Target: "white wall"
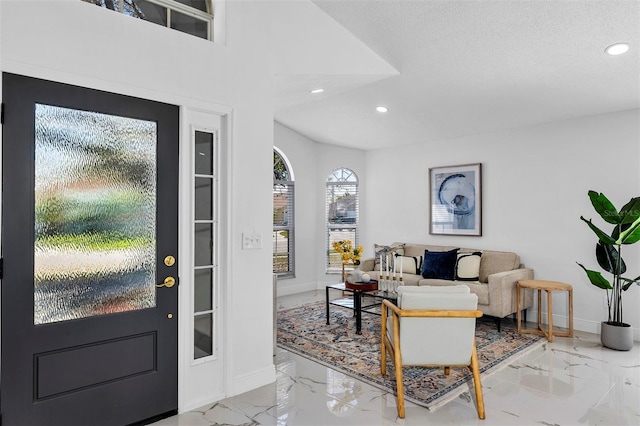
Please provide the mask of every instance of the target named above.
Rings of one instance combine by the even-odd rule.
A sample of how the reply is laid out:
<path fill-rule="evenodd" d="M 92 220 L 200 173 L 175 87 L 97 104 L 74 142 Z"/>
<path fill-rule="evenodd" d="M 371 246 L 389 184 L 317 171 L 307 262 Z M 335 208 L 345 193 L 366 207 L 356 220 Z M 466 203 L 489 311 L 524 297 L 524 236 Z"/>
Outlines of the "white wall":
<path fill-rule="evenodd" d="M 227 236 L 223 246 L 223 283 L 224 347 L 227 363 L 226 378 L 201 378 L 205 380 L 226 380 L 227 395 L 233 395 L 275 381 L 272 353 L 272 304 L 263 302 L 271 299 L 271 253 L 268 246 L 260 250 L 241 250 L 241 232 L 259 232 L 265 237 L 271 234 L 271 164 L 273 141 L 273 95 L 268 33 L 269 19 L 265 19 L 269 4 L 258 2 L 228 2 L 226 6 L 226 45 L 218 45 L 150 23 L 141 21 L 76 0 L 46 1 L 2 0 L 0 4 L 0 70 L 176 104 L 184 107 L 229 115 L 229 138 L 223 145 L 224 169 L 221 184 L 226 202 L 221 211 L 223 235 Z M 190 235 L 181 235 L 182 246 L 191 246 Z M 194 400 L 181 400 L 181 410 L 188 409 Z M 190 277 L 183 275 L 181 290 L 190 285 Z M 181 323 L 186 323 L 186 312 L 180 312 Z M 193 332 L 181 328 L 181 333 Z"/>
<path fill-rule="evenodd" d="M 640 110 L 622 112 L 473 136 L 371 152 L 367 153 L 366 190 L 361 209 L 364 226 L 361 233 L 366 255 L 372 256 L 374 243 L 401 241 L 514 251 L 520 255 L 523 263 L 534 269 L 536 278 L 571 283 L 574 288 L 574 324 L 577 329 L 599 333 L 599 322 L 607 319 L 603 291 L 592 286 L 575 261 L 581 262 L 592 269 L 599 269 L 594 254 L 596 237 L 579 218 L 582 214 L 609 229 L 594 211 L 587 196 L 590 189 L 605 193 L 619 209 L 631 198 L 640 195 Z M 483 237 L 439 236 L 429 235 L 428 218 L 428 168 L 482 162 Z M 624 296 L 624 321 L 633 325 L 636 339 L 640 341 L 640 287 L 634 286 Z M 640 245 L 624 247 L 623 252 L 629 271 L 626 275 L 632 278 L 640 275 Z M 554 299 L 553 311 L 558 325 L 566 325 L 567 301 L 565 294 L 558 294 Z"/>
<path fill-rule="evenodd" d="M 296 255 L 296 274 L 294 278 L 280 279 L 278 283 L 278 294 L 283 295 L 317 289 L 323 289 L 326 284 L 339 282 L 341 278 L 339 274 L 326 274 L 325 261 L 326 243 L 325 200 L 327 176 L 336 169 L 343 167 L 353 170 L 361 181 L 366 182 L 365 171 L 365 156 L 363 151 L 318 143 L 277 122 L 275 122 L 274 145 L 284 153 L 292 166 L 295 177 L 295 233 Z M 362 192 L 366 185 L 362 182 L 360 188 L 361 193 L 360 206 L 366 197 Z"/>

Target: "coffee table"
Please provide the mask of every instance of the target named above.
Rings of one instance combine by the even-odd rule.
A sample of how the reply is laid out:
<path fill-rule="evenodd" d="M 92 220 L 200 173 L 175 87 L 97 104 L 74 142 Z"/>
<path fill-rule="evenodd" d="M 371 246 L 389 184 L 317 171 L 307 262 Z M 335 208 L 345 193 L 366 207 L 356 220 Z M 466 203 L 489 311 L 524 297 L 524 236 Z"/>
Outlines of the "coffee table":
<path fill-rule="evenodd" d="M 348 288 L 344 283 L 331 284 L 326 286 L 326 312 L 327 324 L 330 324 L 329 320 L 330 316 L 330 305 L 339 306 L 353 310 L 356 321 L 356 333 L 361 335 L 361 320 L 363 312 L 376 315 L 381 315 L 381 311 L 367 310 L 370 308 L 382 305 L 380 303 L 385 299 L 397 303 L 397 293 L 378 290 L 367 290 L 365 285 L 362 290 L 356 285 L 351 284 Z M 331 290 L 340 291 L 344 293 L 351 293 L 353 296 L 330 300 L 329 296 Z M 368 298 L 373 299 L 374 303 L 366 304 L 363 305 L 363 299 Z"/>

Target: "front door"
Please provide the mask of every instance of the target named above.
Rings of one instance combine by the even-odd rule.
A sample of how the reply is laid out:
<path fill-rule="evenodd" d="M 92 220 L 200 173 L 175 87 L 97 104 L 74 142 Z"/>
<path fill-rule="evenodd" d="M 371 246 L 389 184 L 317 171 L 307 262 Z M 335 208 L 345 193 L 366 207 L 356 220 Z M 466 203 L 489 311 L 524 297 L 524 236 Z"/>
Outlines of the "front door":
<path fill-rule="evenodd" d="M 0 407 L 3 425 L 126 425 L 177 411 L 177 285 L 177 222 L 179 111 L 176 106 L 5 73 L 3 77 L 4 113 L 2 147 L 2 248 Z"/>

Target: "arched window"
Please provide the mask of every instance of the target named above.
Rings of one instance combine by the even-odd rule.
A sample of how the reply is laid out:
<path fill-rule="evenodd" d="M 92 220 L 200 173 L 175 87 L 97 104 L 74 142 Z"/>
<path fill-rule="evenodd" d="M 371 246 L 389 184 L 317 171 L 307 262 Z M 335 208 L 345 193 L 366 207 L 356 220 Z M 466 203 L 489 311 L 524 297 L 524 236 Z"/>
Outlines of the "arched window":
<path fill-rule="evenodd" d="M 334 272 L 341 271 L 342 265 L 342 260 L 340 256 L 333 248 L 333 243 L 337 241 L 350 240 L 355 248 L 359 243 L 358 227 L 359 223 L 359 211 L 358 180 L 357 176 L 352 170 L 345 168 L 340 168 L 331 173 L 326 180 L 326 219 L 327 223 L 326 240 L 327 255 L 326 260 L 327 272 Z"/>
<path fill-rule="evenodd" d="M 274 147 L 273 172 L 273 272 L 278 274 L 279 277 L 291 277 L 295 276 L 295 261 L 294 226 L 294 182 L 293 173 L 291 168 L 283 153 Z"/>

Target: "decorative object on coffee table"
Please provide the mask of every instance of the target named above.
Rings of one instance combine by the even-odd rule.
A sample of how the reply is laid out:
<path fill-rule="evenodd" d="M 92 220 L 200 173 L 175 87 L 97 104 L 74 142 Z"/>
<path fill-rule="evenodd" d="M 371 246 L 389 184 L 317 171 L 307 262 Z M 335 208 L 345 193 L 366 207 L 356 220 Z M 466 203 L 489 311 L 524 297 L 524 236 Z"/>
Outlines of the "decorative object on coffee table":
<path fill-rule="evenodd" d="M 577 263 L 586 273 L 591 283 L 607 292 L 608 320 L 601 323 L 601 343 L 606 347 L 618 350 L 630 350 L 633 346 L 633 330 L 631 326 L 623 321 L 623 309 L 622 300 L 623 292 L 628 290 L 634 284 L 640 284 L 640 276 L 633 279 L 622 277 L 627 268 L 622 256 L 622 246 L 633 244 L 640 241 L 640 197 L 634 197 L 618 211 L 608 198 L 603 194 L 590 190 L 588 195 L 594 208 L 604 221 L 615 226 L 610 234 L 606 233 L 593 224 L 591 219 L 587 220 L 582 216 L 580 217 L 598 237 L 595 254 L 600 267 L 612 275 L 611 283 L 600 272 L 586 269 L 582 264 Z"/>
<path fill-rule="evenodd" d="M 463 165 L 431 168 L 429 169 L 430 195 L 430 234 L 482 236 L 481 223 L 481 163 Z"/>
<path fill-rule="evenodd" d="M 345 283 L 345 287 L 352 290 L 365 291 L 370 291 L 377 290 L 378 288 L 378 282 L 376 281 L 371 281 L 367 282 L 352 282 L 354 283 L 347 281 Z"/>

